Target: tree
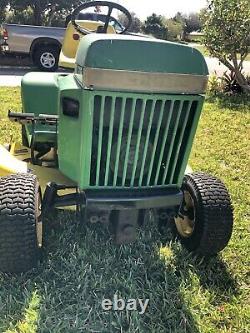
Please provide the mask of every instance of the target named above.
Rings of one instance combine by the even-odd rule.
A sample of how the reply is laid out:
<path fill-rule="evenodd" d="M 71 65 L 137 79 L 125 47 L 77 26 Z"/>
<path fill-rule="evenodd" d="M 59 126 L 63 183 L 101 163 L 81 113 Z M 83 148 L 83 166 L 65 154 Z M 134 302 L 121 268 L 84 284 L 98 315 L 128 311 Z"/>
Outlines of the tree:
<path fill-rule="evenodd" d="M 5 21 L 9 23 L 22 24 L 30 25 L 33 24 L 33 11 L 31 7 L 26 8 L 28 9 L 22 10 L 18 10 L 12 11 L 14 10 L 8 10 L 6 13 Z"/>
<path fill-rule="evenodd" d="M 132 23 L 131 26 L 128 31 L 131 32 L 137 33 L 141 31 L 142 23 L 139 18 L 138 18 L 134 12 L 131 12 L 132 19 Z M 126 26 L 128 21 L 127 16 L 125 14 L 121 14 L 120 16 L 119 14 L 119 22 L 124 26 Z"/>
<path fill-rule="evenodd" d="M 186 33 L 190 33 L 194 31 L 201 31 L 202 27 L 202 26 L 199 13 L 190 13 L 185 19 L 185 31 Z"/>
<path fill-rule="evenodd" d="M 163 21 L 163 17 L 160 15 L 156 15 L 154 12 L 151 16 L 147 17 L 147 18 L 142 27 L 142 29 L 146 34 L 150 34 L 157 38 L 162 39 L 166 39 L 167 37 L 167 32 L 168 32 L 167 28 L 164 24 Z"/>
<path fill-rule="evenodd" d="M 181 25 L 183 30 L 182 38 L 185 40 L 188 34 L 194 31 L 201 31 L 202 27 L 202 23 L 200 17 L 200 13 L 192 13 L 188 15 L 185 15 L 180 12 L 176 12 L 178 13 L 174 16 L 173 20 Z"/>
<path fill-rule="evenodd" d="M 209 51 L 212 56 L 216 57 L 235 74 L 236 79 L 238 83 L 246 92 L 250 92 L 250 86 L 248 85 L 246 77 L 242 74 L 243 67 L 243 63 L 248 53 L 248 40 L 250 32 L 250 11 L 249 0 L 212 0 L 203 15 L 204 29 L 204 42 Z"/>
<path fill-rule="evenodd" d="M 6 14 L 6 12 L 5 11 L 8 4 L 8 0 L 1 0 L 0 3 L 0 24 L 4 21 Z"/>
<path fill-rule="evenodd" d="M 185 17 L 181 12 L 177 12 L 175 16 L 174 15 L 173 20 L 182 24 L 183 25 L 185 25 Z"/>
<path fill-rule="evenodd" d="M 183 33 L 183 27 L 181 23 L 176 21 L 172 19 L 166 19 L 163 21 L 165 26 L 166 26 L 168 31 L 167 35 L 167 39 L 171 41 L 174 41 L 180 39 Z"/>
<path fill-rule="evenodd" d="M 87 0 L 74 0 L 70 1 L 66 0 L 51 0 L 53 1 L 45 0 L 3 0 L 3 5 L 1 1 L 0 8 L 2 14 L 4 10 L 8 5 L 10 14 L 11 20 L 18 22 L 23 16 L 25 19 L 25 15 L 31 10 L 32 16 L 32 24 L 37 25 L 52 25 L 56 22 L 62 21 L 75 7 Z"/>

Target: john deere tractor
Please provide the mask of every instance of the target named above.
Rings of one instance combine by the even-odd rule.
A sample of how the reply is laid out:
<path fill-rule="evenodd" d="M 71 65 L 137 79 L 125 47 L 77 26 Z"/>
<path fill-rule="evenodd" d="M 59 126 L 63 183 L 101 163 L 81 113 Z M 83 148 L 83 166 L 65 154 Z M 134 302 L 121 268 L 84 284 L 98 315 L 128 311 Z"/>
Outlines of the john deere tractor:
<path fill-rule="evenodd" d="M 132 20 L 129 12 L 118 4 L 106 1 L 93 1 L 79 6 L 73 12 L 67 29 L 59 63 L 65 67 L 74 67 L 74 73 L 28 73 L 23 77 L 21 89 L 23 113 L 8 112 L 10 120 L 22 124 L 22 144 L 14 143 L 0 149 L 0 270 L 4 272 L 23 272 L 36 266 L 43 244 L 43 217 L 55 208 L 76 208 L 83 223 L 102 223 L 111 227 L 115 243 L 119 244 L 131 242 L 136 238 L 138 228 L 143 225 L 149 212 L 153 212 L 161 221 L 171 223 L 173 232 L 188 250 L 203 256 L 215 255 L 227 245 L 232 233 L 233 221 L 233 211 L 228 191 L 222 182 L 215 177 L 201 172 L 190 172 L 187 164 L 202 109 L 208 77 L 208 69 L 203 56 L 195 49 L 185 45 L 151 38 L 125 34 Z M 83 9 L 96 8 L 107 8 L 106 23 L 76 20 Z M 127 26 L 117 31 L 109 23 L 113 10 L 124 12 L 127 17 Z"/>

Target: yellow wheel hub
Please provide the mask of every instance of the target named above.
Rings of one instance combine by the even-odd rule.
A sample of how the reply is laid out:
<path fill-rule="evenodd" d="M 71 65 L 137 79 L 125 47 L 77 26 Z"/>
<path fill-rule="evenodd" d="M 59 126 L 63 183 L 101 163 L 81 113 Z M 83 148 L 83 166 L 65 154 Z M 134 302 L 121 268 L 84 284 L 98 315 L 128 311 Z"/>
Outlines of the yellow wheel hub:
<path fill-rule="evenodd" d="M 193 234 L 195 225 L 195 210 L 193 198 L 191 196 L 189 192 L 185 191 L 184 192 L 184 200 L 183 204 L 182 211 L 183 214 L 178 215 L 175 219 L 175 221 L 176 227 L 180 235 L 184 238 L 188 238 Z"/>

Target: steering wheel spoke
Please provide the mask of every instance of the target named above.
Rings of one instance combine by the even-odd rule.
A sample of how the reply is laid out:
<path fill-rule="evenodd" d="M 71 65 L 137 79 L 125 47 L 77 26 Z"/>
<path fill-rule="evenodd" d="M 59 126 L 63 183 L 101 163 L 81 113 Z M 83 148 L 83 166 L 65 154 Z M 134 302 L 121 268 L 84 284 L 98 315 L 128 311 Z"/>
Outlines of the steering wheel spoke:
<path fill-rule="evenodd" d="M 122 30 L 117 34 L 123 34 L 128 30 L 132 23 L 132 17 L 128 10 L 119 4 L 108 1 L 92 1 L 90 2 L 84 3 L 79 6 L 75 9 L 71 15 L 71 21 L 75 28 L 78 32 L 84 35 L 96 32 L 100 33 L 107 33 L 108 31 L 109 24 L 113 10 L 116 9 L 122 13 L 128 18 L 127 23 L 123 30 Z M 81 11 L 86 9 L 89 8 L 98 7 L 108 7 L 108 14 L 106 15 L 106 19 L 104 23 L 104 26 L 100 28 L 96 31 L 92 31 L 88 29 L 83 27 L 76 21 L 78 16 Z"/>
<path fill-rule="evenodd" d="M 108 10 L 108 14 L 107 15 L 105 24 L 103 28 L 103 33 L 107 33 L 108 28 L 111 16 L 113 9 L 113 5 L 112 7 L 110 6 Z"/>

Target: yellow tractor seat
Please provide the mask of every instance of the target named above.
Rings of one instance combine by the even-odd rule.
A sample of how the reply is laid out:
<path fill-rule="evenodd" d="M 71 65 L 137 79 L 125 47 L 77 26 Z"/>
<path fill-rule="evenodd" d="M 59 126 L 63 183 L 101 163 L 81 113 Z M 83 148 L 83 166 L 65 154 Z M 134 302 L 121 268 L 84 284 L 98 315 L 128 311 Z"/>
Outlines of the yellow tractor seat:
<path fill-rule="evenodd" d="M 74 69 L 75 67 L 75 63 L 76 55 L 80 40 L 84 36 L 77 32 L 75 28 L 72 23 L 73 22 L 69 22 L 68 26 L 67 26 L 60 55 L 59 60 L 59 67 L 69 68 Z M 87 29 L 92 31 L 96 31 L 97 30 L 99 26 L 103 26 L 103 22 L 91 21 L 86 21 L 88 20 L 80 21 L 80 20 L 75 22 L 81 26 Z M 111 34 L 115 34 L 116 32 L 113 26 L 109 25 L 108 29 L 108 33 Z"/>

